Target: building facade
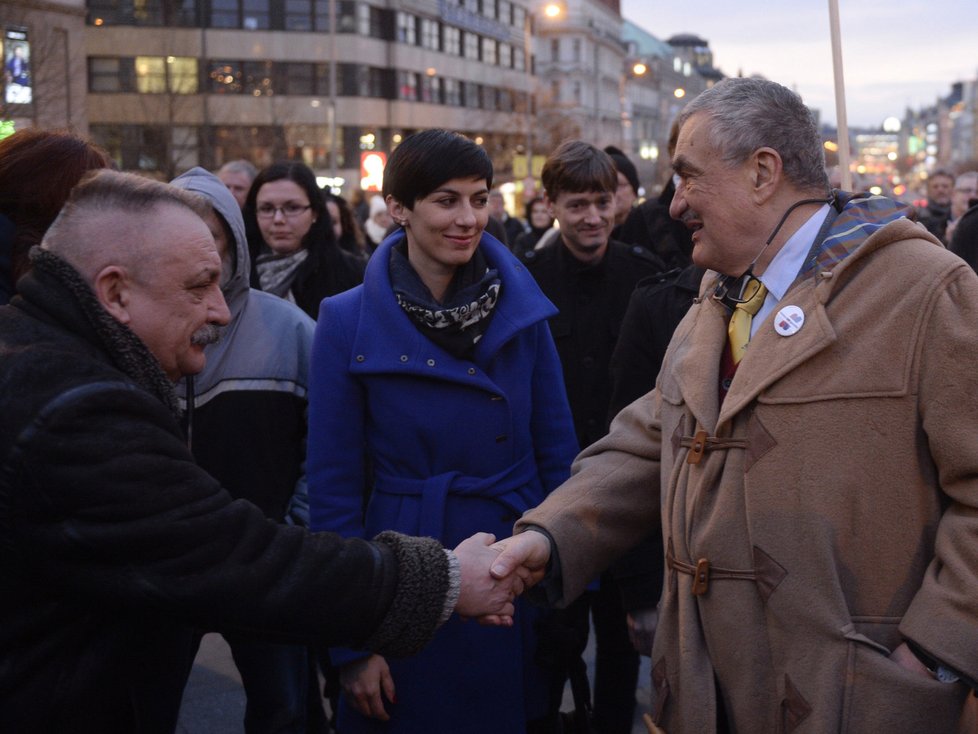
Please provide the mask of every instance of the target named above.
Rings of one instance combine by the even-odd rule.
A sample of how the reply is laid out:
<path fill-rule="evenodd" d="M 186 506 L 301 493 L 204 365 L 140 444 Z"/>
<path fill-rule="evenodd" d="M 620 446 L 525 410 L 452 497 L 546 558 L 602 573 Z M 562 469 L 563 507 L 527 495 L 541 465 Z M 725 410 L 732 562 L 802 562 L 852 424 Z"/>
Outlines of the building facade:
<path fill-rule="evenodd" d="M 522 3 L 509 0 L 410 0 L 386 4 L 354 0 L 88 0 L 86 36 L 89 127 L 93 138 L 111 152 L 123 168 L 148 171 L 167 177 L 196 164 L 214 168 L 234 158 L 247 158 L 260 167 L 282 158 L 302 160 L 317 171 L 335 173 L 349 181 L 358 179 L 361 153 L 388 150 L 413 130 L 439 126 L 461 131 L 483 145 L 504 172 L 525 142 L 525 112 L 531 87 L 526 50 L 527 9 Z"/>

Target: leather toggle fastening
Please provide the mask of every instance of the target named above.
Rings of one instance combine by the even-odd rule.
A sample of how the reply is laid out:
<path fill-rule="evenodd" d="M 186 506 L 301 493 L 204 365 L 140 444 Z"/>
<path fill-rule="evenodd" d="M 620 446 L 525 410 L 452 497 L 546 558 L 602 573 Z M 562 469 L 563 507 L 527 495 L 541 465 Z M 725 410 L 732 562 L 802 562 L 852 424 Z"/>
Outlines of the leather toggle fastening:
<path fill-rule="evenodd" d="M 701 462 L 704 454 L 708 451 L 720 449 L 738 448 L 745 449 L 748 445 L 747 439 L 722 438 L 709 436 L 705 430 L 700 429 L 691 437 L 681 437 L 679 446 L 689 448 L 686 459 L 686 463 L 695 465 Z"/>
<path fill-rule="evenodd" d="M 666 560 L 669 568 L 679 572 L 693 577 L 691 593 L 695 596 L 705 595 L 709 589 L 711 580 L 726 579 L 756 581 L 756 575 L 753 569 L 746 570 L 730 569 L 711 566 L 709 560 L 705 558 L 699 559 L 695 565 L 679 561 L 670 550 L 667 554 Z"/>

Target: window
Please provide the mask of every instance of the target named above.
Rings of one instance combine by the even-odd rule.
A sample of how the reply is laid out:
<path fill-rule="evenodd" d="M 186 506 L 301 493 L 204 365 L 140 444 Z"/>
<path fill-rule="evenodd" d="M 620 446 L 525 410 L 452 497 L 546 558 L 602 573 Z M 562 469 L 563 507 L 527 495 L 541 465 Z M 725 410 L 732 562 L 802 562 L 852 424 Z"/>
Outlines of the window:
<path fill-rule="evenodd" d="M 444 97 L 444 104 L 451 106 L 461 106 L 461 92 L 460 81 L 453 79 L 443 79 Z"/>
<path fill-rule="evenodd" d="M 168 82 L 168 91 L 177 94 L 197 94 L 199 86 L 198 59 L 191 57 L 175 57 L 171 56 L 166 59 L 166 67 Z"/>
<path fill-rule="evenodd" d="M 580 81 L 575 81 L 572 88 L 573 98 L 574 103 L 578 106 L 580 106 L 582 99 L 582 89 Z"/>
<path fill-rule="evenodd" d="M 497 42 L 493 39 L 484 37 L 482 40 L 482 59 L 485 64 L 492 65 L 496 65 L 497 61 Z"/>
<path fill-rule="evenodd" d="M 443 51 L 447 54 L 457 56 L 461 56 L 461 32 L 458 28 L 445 25 L 443 28 L 443 42 L 444 40 Z"/>
<path fill-rule="evenodd" d="M 512 25 L 512 6 L 509 0 L 498 0 L 498 21 L 507 25 Z"/>
<path fill-rule="evenodd" d="M 526 63 L 525 52 L 523 48 L 513 47 L 513 69 L 520 71 L 524 71 L 526 68 Z"/>
<path fill-rule="evenodd" d="M 560 102 L 561 96 L 561 89 L 559 80 L 551 80 L 551 97 L 552 101 L 556 104 Z"/>
<path fill-rule="evenodd" d="M 464 106 L 468 108 L 477 109 L 481 108 L 482 104 L 480 89 L 480 85 L 474 82 L 467 81 L 463 83 L 463 92 Z"/>
<path fill-rule="evenodd" d="M 241 89 L 242 93 L 254 96 L 271 96 L 274 92 L 272 61 L 246 61 L 241 64 L 242 72 L 242 82 Z"/>
<path fill-rule="evenodd" d="M 132 60 L 128 59 L 97 57 L 90 57 L 88 61 L 89 71 L 89 91 L 95 93 L 109 93 L 131 91 L 132 87 L 131 82 Z"/>
<path fill-rule="evenodd" d="M 499 111 L 506 112 L 514 112 L 514 97 L 512 91 L 508 89 L 499 89 L 498 94 L 497 103 Z"/>
<path fill-rule="evenodd" d="M 238 5 L 238 0 L 211 0 L 210 26 L 216 28 L 240 28 L 241 22 L 240 11 Z"/>
<path fill-rule="evenodd" d="M 498 65 L 504 68 L 512 68 L 513 64 L 513 50 L 511 45 L 501 41 L 498 46 Z"/>
<path fill-rule="evenodd" d="M 465 32 L 464 37 L 464 57 L 468 59 L 477 60 L 479 59 L 479 37 L 477 34 L 469 32 Z"/>
<path fill-rule="evenodd" d="M 270 16 L 269 0 L 241 0 L 242 4 L 242 27 L 247 30 L 266 30 L 271 27 Z"/>
<path fill-rule="evenodd" d="M 135 58 L 135 73 L 136 91 L 141 94 L 155 94 L 167 92 L 165 59 L 161 57 L 150 57 L 140 56 Z"/>
<path fill-rule="evenodd" d="M 242 90 L 242 72 L 240 62 L 215 60 L 210 62 L 208 72 L 208 87 L 210 92 L 216 94 L 239 94 Z"/>
<path fill-rule="evenodd" d="M 421 47 L 433 50 L 440 50 L 439 25 L 438 21 L 426 18 L 421 18 Z"/>
<path fill-rule="evenodd" d="M 397 71 L 397 78 L 398 91 L 397 98 L 401 100 L 414 101 L 418 101 L 418 76 L 415 72 Z"/>
<path fill-rule="evenodd" d="M 283 17 L 284 29 L 294 31 L 310 31 L 314 30 L 314 15 L 313 0 L 285 0 Z"/>
<path fill-rule="evenodd" d="M 550 50 L 551 60 L 555 62 L 559 61 L 560 57 L 560 39 L 556 38 L 552 38 L 550 45 Z"/>
<path fill-rule="evenodd" d="M 441 89 L 441 79 L 433 75 L 422 75 L 420 82 L 420 90 L 419 97 L 421 102 L 436 104 L 441 104 L 442 100 Z"/>
<path fill-rule="evenodd" d="M 475 14 L 479 14 L 479 0 L 464 0 L 463 7 L 470 12 Z"/>
<path fill-rule="evenodd" d="M 517 28 L 523 30 L 526 20 L 526 11 L 523 7 L 513 4 L 512 7 L 512 25 Z"/>
<path fill-rule="evenodd" d="M 283 94 L 313 96 L 316 92 L 316 82 L 315 65 L 311 63 L 281 63 L 276 65 L 276 88 L 281 89 Z"/>
<path fill-rule="evenodd" d="M 396 41 L 412 45 L 417 45 L 417 19 L 414 15 L 400 11 L 396 13 Z"/>
<path fill-rule="evenodd" d="M 576 38 L 572 40 L 572 60 L 575 62 L 581 62 L 582 45 L 581 40 L 582 39 Z"/>
<path fill-rule="evenodd" d="M 497 9 L 496 0 L 482 0 L 482 6 L 483 14 L 488 18 L 493 19 L 497 19 Z"/>

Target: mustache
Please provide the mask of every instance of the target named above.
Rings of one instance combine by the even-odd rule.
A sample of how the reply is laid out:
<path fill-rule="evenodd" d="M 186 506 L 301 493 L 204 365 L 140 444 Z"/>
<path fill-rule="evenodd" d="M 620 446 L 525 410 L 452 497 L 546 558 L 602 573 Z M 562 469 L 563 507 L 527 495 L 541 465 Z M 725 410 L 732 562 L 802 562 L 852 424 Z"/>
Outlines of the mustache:
<path fill-rule="evenodd" d="M 206 324 L 194 332 L 191 338 L 191 344 L 198 346 L 205 346 L 219 341 L 221 334 L 221 330 L 218 326 L 211 324 Z"/>

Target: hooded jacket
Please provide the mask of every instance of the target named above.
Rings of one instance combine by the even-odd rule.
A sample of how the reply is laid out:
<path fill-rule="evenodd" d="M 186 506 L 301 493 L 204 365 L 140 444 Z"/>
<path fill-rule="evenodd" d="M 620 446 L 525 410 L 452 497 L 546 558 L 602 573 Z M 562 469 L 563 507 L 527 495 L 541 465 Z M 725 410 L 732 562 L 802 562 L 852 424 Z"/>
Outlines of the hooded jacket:
<path fill-rule="evenodd" d="M 181 380 L 177 390 L 190 445 L 198 464 L 221 481 L 233 497 L 251 500 L 270 518 L 281 521 L 292 507 L 292 520 L 308 524 L 304 467 L 308 374 L 314 323 L 301 309 L 283 299 L 249 287 L 250 259 L 243 218 L 238 204 L 220 179 L 198 166 L 175 179 L 173 185 L 206 197 L 230 231 L 229 247 L 233 252 L 230 275 L 222 279 L 222 291 L 232 316 L 219 341 L 205 347 L 206 367 L 199 375 Z"/>

